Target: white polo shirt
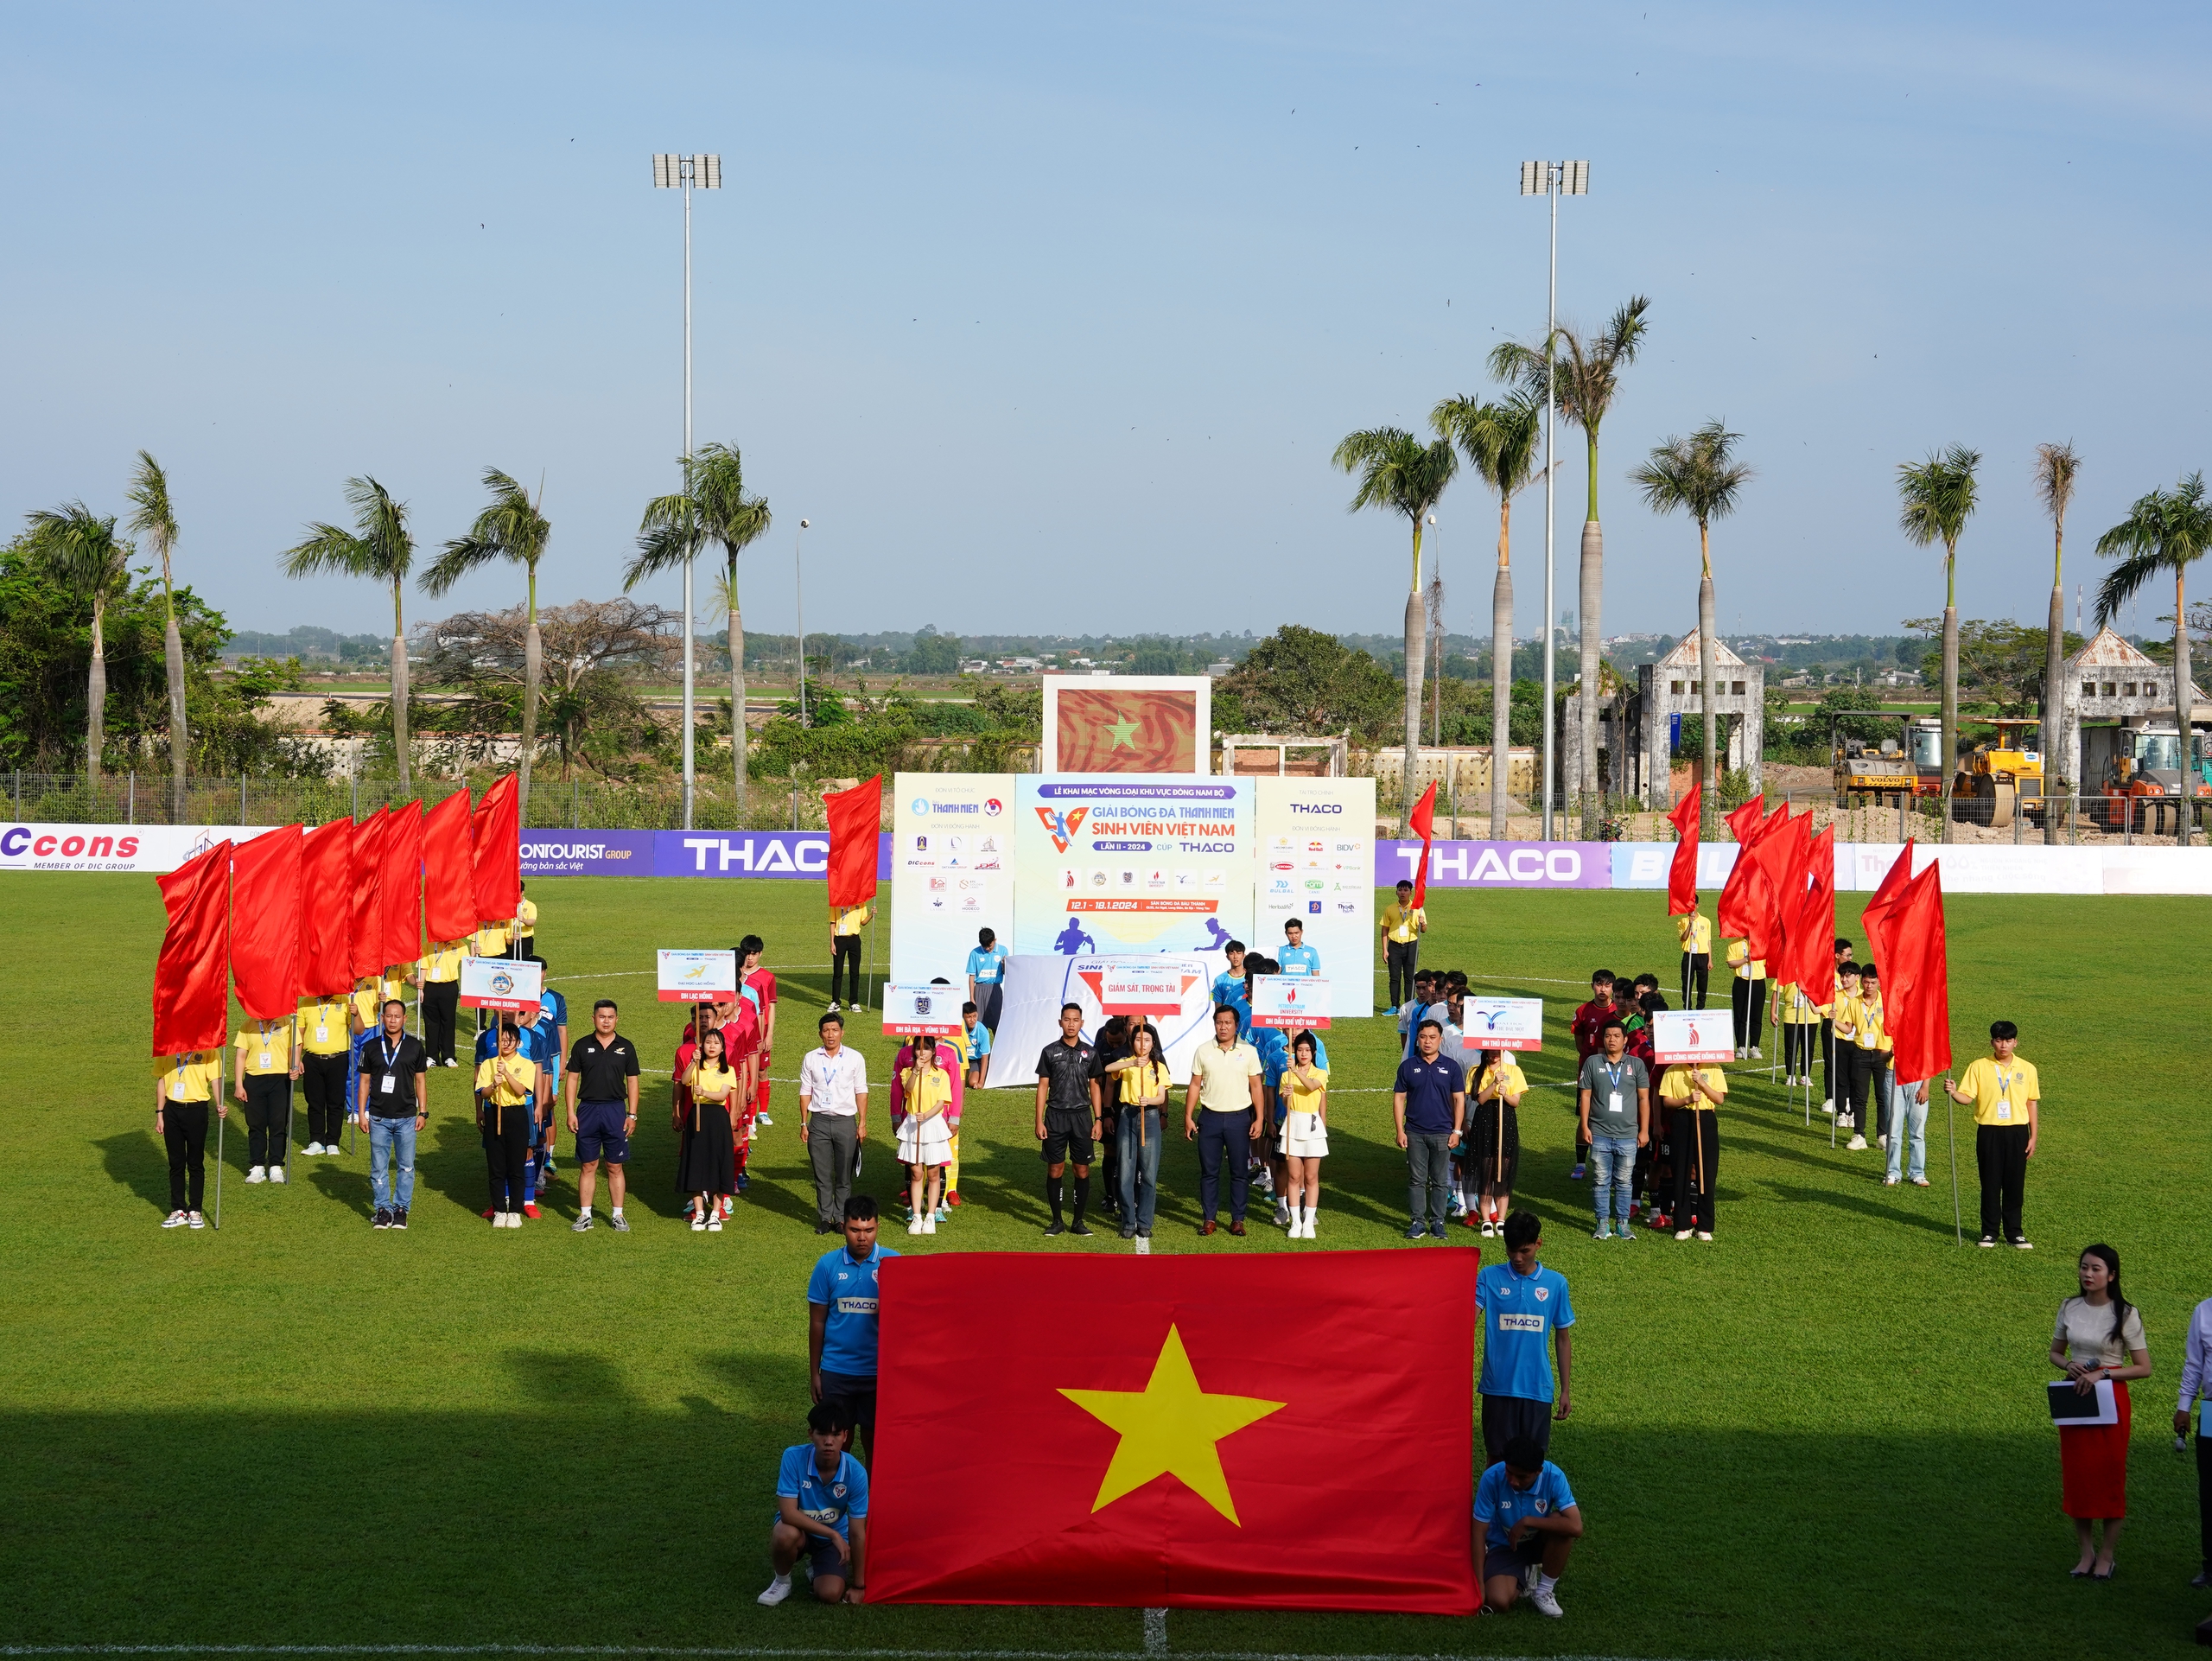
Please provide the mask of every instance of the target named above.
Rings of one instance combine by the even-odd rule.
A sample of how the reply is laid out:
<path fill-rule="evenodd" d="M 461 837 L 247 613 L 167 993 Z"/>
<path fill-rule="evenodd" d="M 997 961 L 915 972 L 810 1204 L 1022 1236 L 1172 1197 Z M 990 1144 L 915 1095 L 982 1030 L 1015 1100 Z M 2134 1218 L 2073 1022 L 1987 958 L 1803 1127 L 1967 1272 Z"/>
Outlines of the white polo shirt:
<path fill-rule="evenodd" d="M 851 1117 L 858 1112 L 858 1098 L 868 1091 L 865 1059 L 855 1050 L 847 1046 L 833 1056 L 823 1047 L 809 1051 L 801 1066 L 800 1092 L 804 1107 L 812 1113 Z"/>

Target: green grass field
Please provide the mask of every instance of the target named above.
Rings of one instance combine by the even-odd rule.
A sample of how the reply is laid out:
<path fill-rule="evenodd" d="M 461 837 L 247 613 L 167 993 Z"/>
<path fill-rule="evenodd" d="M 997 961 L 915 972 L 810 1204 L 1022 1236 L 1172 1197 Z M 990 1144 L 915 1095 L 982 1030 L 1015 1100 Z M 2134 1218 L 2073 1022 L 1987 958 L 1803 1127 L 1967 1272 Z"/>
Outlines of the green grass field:
<path fill-rule="evenodd" d="M 549 1217 L 513 1237 L 480 1222 L 484 1168 L 460 1071 L 435 1074 L 411 1230 L 371 1231 L 365 1157 L 296 1161 L 289 1189 L 244 1185 L 242 1136 L 229 1136 L 222 1232 L 162 1231 L 166 1165 L 152 1131 L 145 996 L 162 915 L 151 879 L 22 874 L 8 879 L 16 936 L 0 1020 L 13 1078 L 0 1345 L 0 1544 L 9 1568 L 0 1645 L 576 1645 L 822 1652 L 1141 1652 L 1137 1610 L 756 1607 L 776 1455 L 803 1434 L 805 1271 L 817 1252 L 791 1087 L 782 1086 L 733 1231 L 695 1237 L 678 1222 L 664 1081 L 652 1081 L 632 1170 L 634 1232 L 575 1237 L 568 1141 Z M 1554 1440 L 1591 1527 L 1561 1590 L 1565 1621 L 1173 1613 L 1171 1652 L 1960 1657 L 2178 1651 L 2212 1601 L 2190 1590 L 2197 1530 L 2193 1467 L 2167 1430 L 2187 1312 L 2212 1286 L 2203 1186 L 2212 1134 L 2196 1111 L 2170 982 L 2212 919 L 2203 900 L 1969 898 L 1952 901 L 1953 1009 L 1961 1062 L 1991 1017 L 2018 1019 L 2048 1094 L 2027 1202 L 2032 1255 L 1955 1244 L 1940 1103 L 1931 1122 L 1931 1189 L 1884 1189 L 1877 1155 L 1836 1152 L 1758 1074 L 1738 1069 L 1724 1125 L 1718 1244 L 1593 1244 L 1564 1091 L 1537 1091 L 1522 1111 L 1524 1192 L 1577 1300 L 1575 1413 Z M 791 1077 L 826 988 L 817 887 L 569 878 L 542 881 L 540 945 L 575 1009 L 611 992 L 652 1065 L 665 1066 L 678 1021 L 650 992 L 651 950 L 764 933 L 786 995 L 777 1074 Z M 2113 1242 L 2147 1322 L 2158 1376 L 2138 1390 L 2129 1525 L 2115 1584 L 2072 1582 L 2043 1352 L 2080 1244 Z M 1669 972 L 1672 939 L 1657 894 L 1438 894 L 1425 961 L 1550 1001 L 1555 1044 L 1592 966 Z M 1164 1170 L 1160 1250 L 1475 1249 L 1471 1230 L 1442 1247 L 1402 1247 L 1404 1174 L 1389 1132 L 1390 1042 L 1381 1021 L 1340 1026 L 1320 1242 L 1195 1238 L 1195 1159 L 1178 1142 Z M 898 1250 L 1128 1250 L 1112 1236 L 1047 1243 L 1026 1095 L 995 1091 L 969 1110 L 963 1210 L 931 1239 L 887 1237 Z M 862 1186 L 888 1198 L 893 1166 L 877 1142 Z M 1570 1046 L 1534 1061 L 1533 1079 L 1565 1079 Z M 1961 1145 L 1972 1238 L 1971 1140 Z M 888 1047 L 862 1039 L 879 1079 Z"/>

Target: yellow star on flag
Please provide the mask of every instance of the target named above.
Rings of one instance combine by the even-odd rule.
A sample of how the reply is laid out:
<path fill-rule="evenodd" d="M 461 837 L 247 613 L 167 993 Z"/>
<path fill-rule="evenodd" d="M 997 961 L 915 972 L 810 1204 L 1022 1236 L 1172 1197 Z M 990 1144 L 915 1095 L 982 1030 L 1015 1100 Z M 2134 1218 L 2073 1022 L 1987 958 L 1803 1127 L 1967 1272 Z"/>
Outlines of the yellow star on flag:
<path fill-rule="evenodd" d="M 1109 749 L 1121 748 L 1125 744 L 1135 748 L 1135 735 L 1140 723 L 1117 714 L 1117 718 L 1114 722 L 1107 724 L 1107 729 L 1113 735 Z"/>
<path fill-rule="evenodd" d="M 1241 1525 L 1217 1452 L 1218 1441 L 1281 1410 L 1287 1403 L 1201 1391 L 1178 1329 L 1172 1324 L 1146 1388 L 1142 1392 L 1064 1389 L 1059 1392 L 1120 1434 L 1121 1438 L 1094 1500 L 1094 1513 L 1161 1474 L 1173 1475 L 1233 1523 Z"/>

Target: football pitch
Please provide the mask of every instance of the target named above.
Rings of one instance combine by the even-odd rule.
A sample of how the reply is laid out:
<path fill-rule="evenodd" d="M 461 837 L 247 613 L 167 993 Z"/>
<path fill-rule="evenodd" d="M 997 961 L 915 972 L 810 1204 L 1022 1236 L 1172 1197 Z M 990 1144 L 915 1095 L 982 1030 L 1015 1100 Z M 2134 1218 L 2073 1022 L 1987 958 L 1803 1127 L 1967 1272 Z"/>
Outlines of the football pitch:
<path fill-rule="evenodd" d="M 818 1252 L 793 1086 L 781 1082 L 731 1230 L 696 1235 L 680 1223 L 665 1077 L 648 1077 L 631 1173 L 632 1233 L 576 1235 L 569 1136 L 544 1219 L 514 1234 L 480 1222 L 486 1178 L 462 1070 L 434 1072 L 410 1231 L 370 1229 L 366 1155 L 294 1161 L 288 1188 L 245 1185 L 243 1114 L 232 1115 L 220 1231 L 162 1231 L 167 1165 L 152 1129 L 147 998 L 162 912 L 149 877 L 10 875 L 14 939 L 0 1020 L 10 1078 L 0 1351 L 0 1543 L 7 1562 L 0 1653 L 155 1647 L 161 1652 L 709 1652 L 722 1655 L 1484 1655 L 1955 1658 L 2181 1650 L 2212 1600 L 2187 1588 L 2198 1556 L 2195 1469 L 2168 1428 L 2188 1312 L 2212 1287 L 2206 1186 L 2212 1127 L 2195 1114 L 2187 967 L 2212 921 L 2205 899 L 1955 897 L 1948 904 L 1954 1046 L 1963 1066 L 1993 1017 L 2017 1020 L 2046 1091 L 2025 1215 L 2035 1252 L 1977 1251 L 1971 1124 L 1958 1139 L 1968 1245 L 1955 1244 L 1943 1102 L 1930 1108 L 1929 1189 L 1882 1187 L 1878 1153 L 1847 1154 L 1751 1064 L 1731 1070 L 1714 1243 L 1592 1243 L 1586 1183 L 1571 1181 L 1570 1015 L 1593 967 L 1655 971 L 1673 999 L 1674 940 L 1660 894 L 1437 893 L 1423 963 L 1465 969 L 1480 990 L 1545 997 L 1548 1049 L 1530 1061 L 1519 1204 L 1536 1211 L 1576 1301 L 1574 1410 L 1553 1439 L 1589 1525 L 1560 1591 L 1567 1617 L 1438 1618 L 1034 1607 L 757 1607 L 777 1455 L 804 1435 L 806 1271 Z M 818 884 L 544 878 L 538 942 L 581 1033 L 593 997 L 616 996 L 649 1067 L 667 1067 L 678 1009 L 652 1001 L 652 951 L 764 935 L 784 996 L 774 1075 L 792 1079 L 827 992 L 826 932 Z M 2080 1245 L 2111 1242 L 2145 1319 L 2156 1375 L 2137 1387 L 2128 1524 L 2113 1584 L 2072 1581 L 2044 1352 Z M 1163 1162 L 1157 1251 L 1500 1249 L 1459 1228 L 1447 1244 L 1404 1244 L 1405 1167 L 1391 1140 L 1388 1022 L 1332 1029 L 1332 1143 L 1317 1241 L 1286 1241 L 1255 1201 L 1252 1236 L 1197 1238 L 1196 1158 L 1178 1136 Z M 963 1130 L 964 1207 L 929 1238 L 886 1228 L 895 1251 L 1129 1251 L 1112 1232 L 1049 1241 L 1027 1091 L 972 1097 Z M 897 1194 L 882 1099 L 891 1050 L 865 1017 L 853 1028 L 876 1086 L 862 1191 Z M 1023 1448 L 1006 1448 L 1004 1504 L 1021 1504 Z M 1860 939 L 1847 894 L 1838 932 Z"/>

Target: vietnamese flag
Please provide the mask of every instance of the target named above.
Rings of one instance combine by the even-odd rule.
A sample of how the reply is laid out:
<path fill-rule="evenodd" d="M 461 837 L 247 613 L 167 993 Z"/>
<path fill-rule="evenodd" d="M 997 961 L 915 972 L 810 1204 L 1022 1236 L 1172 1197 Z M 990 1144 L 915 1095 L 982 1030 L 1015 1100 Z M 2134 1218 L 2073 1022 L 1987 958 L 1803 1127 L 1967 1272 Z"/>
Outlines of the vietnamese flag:
<path fill-rule="evenodd" d="M 834 909 L 861 904 L 875 895 L 881 809 L 882 774 L 849 789 L 823 798 L 831 843 L 827 864 L 828 905 Z"/>
<path fill-rule="evenodd" d="M 421 954 L 422 850 L 423 818 L 420 800 L 412 800 L 391 810 L 382 851 L 379 903 L 379 949 L 386 965 L 415 964 Z"/>
<path fill-rule="evenodd" d="M 1701 810 L 1701 784 L 1694 781 L 1684 797 L 1666 816 L 1679 835 L 1671 859 L 1669 875 L 1669 916 L 1694 914 L 1697 907 L 1697 863 Z"/>
<path fill-rule="evenodd" d="M 448 795 L 425 816 L 423 825 L 425 911 L 429 938 L 439 940 L 460 939 L 474 933 L 479 920 L 474 899 L 471 841 L 471 799 L 465 786 Z"/>
<path fill-rule="evenodd" d="M 353 905 L 350 886 L 355 823 L 349 818 L 334 818 L 305 836 L 302 852 L 300 989 L 302 996 L 339 996 L 350 990 L 353 979 L 350 958 Z"/>
<path fill-rule="evenodd" d="M 868 1601 L 1371 1610 L 1471 1615 L 1482 1597 L 1471 1551 L 1475 1251 L 1232 1256 L 952 1254 L 889 1259 L 881 1270 L 879 1440 L 872 1476 Z"/>
<path fill-rule="evenodd" d="M 1436 785 L 1432 780 L 1408 817 L 1409 826 L 1421 837 L 1422 845 L 1420 862 L 1416 870 L 1412 903 L 1416 909 L 1425 904 L 1427 876 L 1433 834 L 1433 820 Z"/>
<path fill-rule="evenodd" d="M 1749 924 L 1745 907 L 1748 902 L 1750 885 L 1756 880 L 1756 874 L 1749 869 L 1744 850 L 1764 825 L 1764 798 L 1762 793 L 1723 817 L 1738 847 L 1736 859 L 1719 899 L 1716 918 L 1716 932 L 1726 939 L 1743 939 L 1748 934 Z"/>
<path fill-rule="evenodd" d="M 518 917 L 522 896 L 519 857 L 520 830 L 516 774 L 509 773 L 493 783 L 477 804 L 473 820 L 473 891 L 476 920 L 480 922 L 508 922 Z"/>
<path fill-rule="evenodd" d="M 1753 958 L 1770 961 L 1786 955 L 1785 920 L 1794 916 L 1802 894 L 1811 813 L 1791 815 L 1785 805 L 1761 828 L 1743 856 L 1757 867 L 1764 885 L 1764 903 L 1750 911 L 1747 945 Z"/>
<path fill-rule="evenodd" d="M 226 1041 L 229 995 L 228 973 L 232 843 L 226 839 L 159 881 L 168 918 L 156 969 L 152 1002 L 152 1054 L 165 1055 L 223 1048 Z"/>
<path fill-rule="evenodd" d="M 1794 983 L 1816 1008 L 1832 1002 L 1835 992 L 1834 958 L 1832 944 L 1834 935 L 1834 828 L 1831 824 L 1812 838 L 1808 847 L 1811 884 L 1802 895 L 1788 932 L 1784 978 Z"/>
<path fill-rule="evenodd" d="M 389 805 L 378 808 L 369 818 L 356 824 L 353 840 L 350 901 L 352 911 L 350 965 L 355 978 L 378 976 L 387 964 L 384 957 L 380 898 L 384 846 L 391 822 Z"/>
<path fill-rule="evenodd" d="M 1915 838 L 1909 838 L 1898 856 L 1864 907 L 1861 919 L 1878 970 L 1887 964 L 1890 957 L 1889 920 L 1898 899 L 1911 878 Z"/>
<path fill-rule="evenodd" d="M 246 1015 L 257 1021 L 289 1020 L 296 1014 L 299 1000 L 302 829 L 296 824 L 266 831 L 240 845 L 232 856 L 233 916 L 231 932 L 231 973 L 238 1002 Z"/>
<path fill-rule="evenodd" d="M 1948 1002 L 1947 942 L 1939 862 L 1935 862 L 1904 887 L 1888 920 L 1888 960 L 1879 964 L 1884 988 L 1886 1029 L 1893 1042 L 1895 1077 L 1902 1082 L 1917 1082 L 1947 1072 L 1952 1065 Z"/>

